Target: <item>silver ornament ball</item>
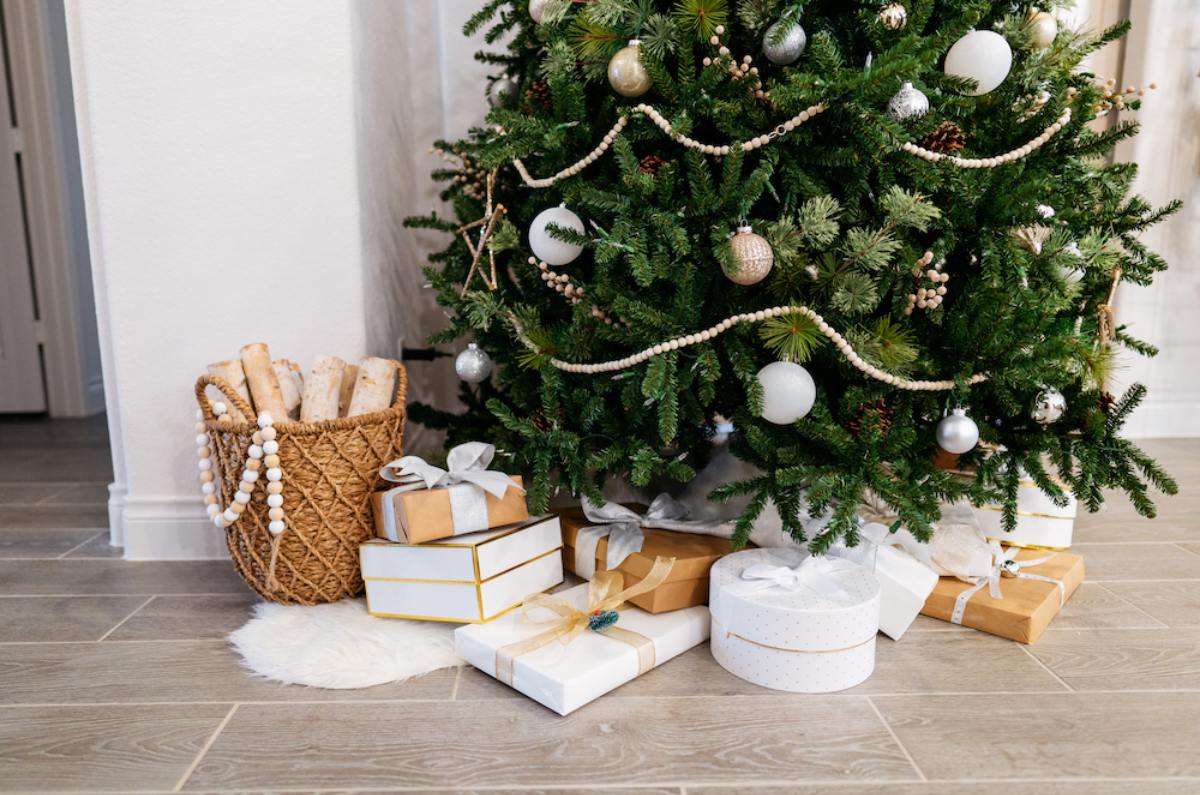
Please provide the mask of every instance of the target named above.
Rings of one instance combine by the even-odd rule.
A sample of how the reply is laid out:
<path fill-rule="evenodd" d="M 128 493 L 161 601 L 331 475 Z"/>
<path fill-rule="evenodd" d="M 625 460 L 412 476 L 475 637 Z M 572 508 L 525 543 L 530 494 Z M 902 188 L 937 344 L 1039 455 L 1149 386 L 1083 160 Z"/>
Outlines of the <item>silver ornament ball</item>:
<path fill-rule="evenodd" d="M 939 422 L 936 431 L 937 444 L 948 453 L 959 455 L 967 453 L 977 445 L 979 438 L 978 426 L 966 413 L 963 408 L 956 408 Z"/>
<path fill-rule="evenodd" d="M 930 102 L 924 93 L 914 87 L 911 82 L 905 82 L 900 90 L 889 101 L 887 110 L 890 117 L 897 121 L 902 121 L 919 118 L 925 115 L 930 110 Z"/>
<path fill-rule="evenodd" d="M 509 75 L 505 74 L 493 81 L 489 87 L 487 97 L 490 107 L 499 107 L 507 105 L 517 95 L 519 88 L 517 82 Z"/>
<path fill-rule="evenodd" d="M 791 20 L 781 20 L 771 25 L 764 34 L 763 43 L 763 53 L 772 64 L 779 65 L 787 65 L 793 63 L 801 57 L 807 45 L 807 36 L 800 24 Z"/>
<path fill-rule="evenodd" d="M 477 384 L 486 380 L 491 374 L 493 367 L 492 358 L 474 343 L 470 343 L 467 348 L 458 355 L 455 361 L 455 370 L 459 378 L 468 383 Z"/>
<path fill-rule="evenodd" d="M 907 20 L 907 10 L 903 5 L 897 2 L 889 3 L 880 10 L 878 18 L 883 27 L 889 30 L 894 31 L 902 29 L 906 26 Z"/>
<path fill-rule="evenodd" d="M 610 84 L 617 93 L 628 98 L 634 98 L 644 94 L 652 87 L 653 82 L 640 57 L 640 40 L 631 40 L 628 45 L 617 52 L 609 62 L 607 73 Z"/>
<path fill-rule="evenodd" d="M 1067 403 L 1064 395 L 1054 387 L 1046 387 L 1036 395 L 1030 417 L 1039 424 L 1047 425 L 1058 421 L 1063 415 L 1067 408 Z"/>
<path fill-rule="evenodd" d="M 1031 13 L 1026 22 L 1026 26 L 1031 35 L 1031 42 L 1034 49 L 1046 49 L 1052 45 L 1058 35 L 1058 22 L 1052 14 L 1044 11 L 1036 11 Z"/>

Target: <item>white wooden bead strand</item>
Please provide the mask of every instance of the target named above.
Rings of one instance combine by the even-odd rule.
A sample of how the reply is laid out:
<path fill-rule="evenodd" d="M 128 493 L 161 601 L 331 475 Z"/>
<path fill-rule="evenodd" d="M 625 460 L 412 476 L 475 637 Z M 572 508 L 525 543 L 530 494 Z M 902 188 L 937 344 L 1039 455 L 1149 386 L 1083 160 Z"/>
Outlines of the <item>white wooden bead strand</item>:
<path fill-rule="evenodd" d="M 268 530 L 275 535 L 280 535 L 286 528 L 281 490 L 282 470 L 279 466 L 277 432 L 273 425 L 273 417 L 264 411 L 257 419 L 259 430 L 253 434 L 239 484 L 229 505 L 223 511 L 218 504 L 210 435 L 205 427 L 203 411 L 198 411 L 196 425 L 201 489 L 208 515 L 216 527 L 224 529 L 235 523 L 245 511 L 264 465 L 268 490 Z M 211 406 L 214 417 L 220 422 L 228 411 L 227 405 L 218 401 Z"/>
<path fill-rule="evenodd" d="M 669 350 L 676 350 L 709 340 L 742 323 L 755 323 L 793 313 L 801 314 L 811 319 L 819 331 L 835 345 L 850 364 L 872 378 L 908 391 L 948 391 L 958 387 L 954 380 L 910 380 L 886 372 L 861 358 L 845 338 L 828 324 L 819 314 L 805 306 L 777 306 L 771 308 L 732 316 L 703 331 L 681 336 L 655 345 L 624 358 L 594 363 L 574 363 L 554 358 L 549 361 L 556 368 L 569 373 L 592 375 L 619 371 L 631 368 Z M 519 320 L 513 315 L 508 315 L 521 341 L 531 351 L 537 352 L 539 348 L 525 335 Z M 988 381 L 988 374 L 975 374 L 966 384 L 973 385 Z"/>
<path fill-rule="evenodd" d="M 1072 113 L 1068 107 L 1059 118 L 1036 137 L 1024 145 L 1004 154 L 988 158 L 963 158 L 932 151 L 909 142 L 902 145 L 900 150 L 930 162 L 939 162 L 944 161 L 961 168 L 992 168 L 1025 158 L 1044 145 L 1070 121 Z"/>

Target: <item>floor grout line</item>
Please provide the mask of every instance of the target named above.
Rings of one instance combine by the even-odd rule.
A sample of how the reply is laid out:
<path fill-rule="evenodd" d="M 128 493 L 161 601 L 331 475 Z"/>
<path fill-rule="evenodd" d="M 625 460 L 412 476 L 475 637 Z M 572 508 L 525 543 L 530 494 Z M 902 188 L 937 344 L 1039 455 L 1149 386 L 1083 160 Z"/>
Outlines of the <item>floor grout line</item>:
<path fill-rule="evenodd" d="M 85 546 L 105 534 L 108 530 L 101 530 L 78 544 L 55 558 L 60 560 L 68 557 L 73 552 Z"/>
<path fill-rule="evenodd" d="M 235 702 L 200 749 L 196 757 L 184 772 L 173 789 L 174 793 L 180 791 L 197 768 L 220 734 L 228 724 L 238 709 L 239 703 Z"/>
<path fill-rule="evenodd" d="M 1078 692 L 1064 680 L 1031 651 L 1027 645 L 1018 644 L 1022 651 L 1026 654 L 1038 665 L 1063 686 L 1067 692 Z"/>
<path fill-rule="evenodd" d="M 1157 624 L 1159 628 L 1172 628 L 1171 626 L 1157 618 L 1144 609 L 1118 594 L 1102 583 L 1095 583 L 1103 590 L 1111 595 L 1120 601 L 1125 603 Z M 1126 629 L 1118 627 L 1116 629 Z"/>
<path fill-rule="evenodd" d="M 1186 543 L 1195 543 L 1191 541 L 1178 541 L 1172 543 L 1184 552 L 1188 554 L 1194 555 L 1200 558 L 1200 551 L 1195 551 L 1184 546 L 1182 546 Z"/>
<path fill-rule="evenodd" d="M 867 702 L 880 721 L 883 726 L 903 753 L 905 757 L 919 777 L 922 782 L 928 781 L 926 776 L 911 754 L 890 725 L 869 695 L 865 697 Z"/>
<path fill-rule="evenodd" d="M 24 593 L 0 594 L 0 599 L 11 598 L 74 598 L 79 597 L 116 598 L 144 596 L 175 597 L 243 596 L 251 595 L 244 589 L 240 591 L 206 592 L 158 592 L 98 593 L 81 592 L 51 593 Z M 74 558 L 73 560 L 99 560 L 94 558 Z M 114 560 L 121 563 L 120 559 L 105 558 L 101 560 Z"/>
<path fill-rule="evenodd" d="M 101 643 L 130 619 L 153 601 L 157 596 L 152 595 L 142 603 L 128 615 L 102 635 L 95 643 Z"/>

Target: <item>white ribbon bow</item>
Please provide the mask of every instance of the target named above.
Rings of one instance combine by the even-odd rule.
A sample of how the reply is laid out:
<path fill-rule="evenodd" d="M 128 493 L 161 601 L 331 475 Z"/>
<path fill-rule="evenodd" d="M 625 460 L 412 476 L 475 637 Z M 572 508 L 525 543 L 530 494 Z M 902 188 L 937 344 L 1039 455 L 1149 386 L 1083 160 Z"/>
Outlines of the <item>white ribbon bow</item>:
<path fill-rule="evenodd" d="M 973 585 L 958 595 L 950 621 L 955 624 L 961 624 L 967 604 L 972 597 L 986 585 L 992 598 L 998 600 L 1003 598 L 1000 583 L 1002 577 L 1006 575 L 1013 578 L 1033 580 L 1054 584 L 1058 590 L 1060 598 L 1060 609 L 1065 602 L 1065 586 L 1062 580 L 1038 574 L 1027 573 L 1023 569 L 1037 566 L 1046 563 L 1055 557 L 1057 553 L 1030 560 L 1018 561 L 1014 559 L 1021 549 L 1014 546 L 1005 551 L 997 540 L 989 543 L 993 558 L 992 572 L 985 578 L 958 578 Z"/>
<path fill-rule="evenodd" d="M 384 480 L 400 484 L 400 490 L 430 489 L 462 483 L 470 484 L 498 498 L 502 498 L 510 486 L 524 493 L 524 489 L 505 473 L 487 470 L 496 452 L 493 445 L 481 442 L 468 442 L 452 448 L 447 455 L 447 470 L 429 464 L 418 456 L 405 456 L 382 466 L 380 474 Z"/>
<path fill-rule="evenodd" d="M 858 575 L 862 570 L 858 564 L 842 558 L 823 556 L 809 556 L 795 568 L 767 563 L 756 563 L 743 570 L 740 582 L 733 584 L 731 591 L 742 595 L 772 588 L 793 592 L 805 591 L 812 595 L 826 600 L 838 606 L 850 606 L 857 603 L 857 598 L 839 582 L 849 575 Z"/>
<path fill-rule="evenodd" d="M 597 506 L 585 496 L 581 499 L 584 516 L 595 525 L 580 528 L 575 541 L 575 574 L 589 581 L 596 571 L 596 553 L 600 540 L 607 537 L 606 570 L 615 570 L 630 555 L 640 551 L 644 542 L 643 527 L 649 527 L 708 535 L 729 537 L 728 522 L 718 522 L 687 520 L 689 513 L 687 507 L 663 492 L 653 500 L 645 514 L 639 514 L 624 505 L 610 501 L 603 506 Z"/>

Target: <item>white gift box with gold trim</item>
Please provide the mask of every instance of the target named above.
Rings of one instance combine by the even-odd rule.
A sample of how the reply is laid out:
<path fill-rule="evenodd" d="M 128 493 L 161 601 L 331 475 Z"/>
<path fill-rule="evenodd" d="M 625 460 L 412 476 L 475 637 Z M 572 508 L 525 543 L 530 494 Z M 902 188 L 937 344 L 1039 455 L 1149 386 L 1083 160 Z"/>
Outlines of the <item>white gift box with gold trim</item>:
<path fill-rule="evenodd" d="M 616 625 L 627 638 L 633 632 L 650 645 L 641 652 L 630 641 L 586 629 L 567 644 L 556 641 L 513 658 L 511 664 L 511 687 L 561 715 L 565 715 L 634 679 L 647 669 L 655 667 L 703 642 L 709 635 L 709 610 L 701 605 L 658 614 L 651 614 L 632 606 L 622 608 Z M 517 611 L 485 624 L 457 628 L 455 632 L 455 652 L 482 672 L 497 679 L 497 653 L 501 648 L 534 637 L 544 628 Z M 585 610 L 588 598 L 588 585 L 584 584 L 553 595 Z"/>
<path fill-rule="evenodd" d="M 812 693 L 834 692 L 852 687 L 867 679 L 874 670 L 876 637 L 880 626 L 881 585 L 873 573 L 851 561 L 836 557 L 810 558 L 805 549 L 765 548 L 740 551 L 718 561 L 710 571 L 711 651 L 717 663 L 734 675 L 764 687 L 791 692 Z"/>
<path fill-rule="evenodd" d="M 1066 506 L 1058 506 L 1033 481 L 1023 480 L 1018 484 L 1017 499 L 1017 527 L 1012 533 L 1006 533 L 1002 526 L 1002 505 L 988 505 L 975 507 L 974 511 L 980 527 L 989 540 L 996 540 L 1006 545 L 1026 548 L 1064 550 L 1071 546 L 1074 521 L 1077 513 L 1077 501 L 1072 493 L 1064 488 L 1069 499 Z"/>
<path fill-rule="evenodd" d="M 527 596 L 547 590 L 563 581 L 561 531 L 558 516 L 541 516 L 519 524 L 456 537 L 452 540 L 414 545 L 378 540 L 367 541 L 360 546 L 360 559 L 369 613 L 379 616 L 464 623 L 487 622 L 519 605 Z"/>

